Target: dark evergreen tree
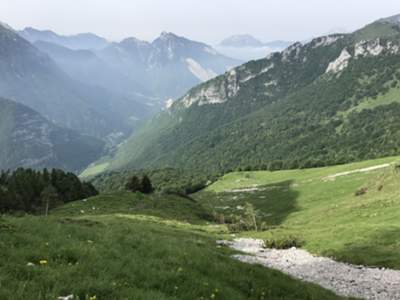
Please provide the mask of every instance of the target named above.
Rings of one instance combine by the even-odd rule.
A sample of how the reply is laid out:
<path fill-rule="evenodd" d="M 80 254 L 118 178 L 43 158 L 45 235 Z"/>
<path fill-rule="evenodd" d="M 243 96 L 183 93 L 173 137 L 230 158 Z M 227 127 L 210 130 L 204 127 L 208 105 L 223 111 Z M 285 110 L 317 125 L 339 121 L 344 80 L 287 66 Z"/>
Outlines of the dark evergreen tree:
<path fill-rule="evenodd" d="M 142 191 L 142 184 L 137 176 L 132 176 L 129 181 L 126 185 L 126 189 L 129 191 L 133 192 Z"/>
<path fill-rule="evenodd" d="M 59 203 L 65 203 L 93 196 L 99 194 L 93 185 L 89 183 L 81 182 L 77 176 L 71 173 L 65 173 L 64 171 L 53 169 L 50 174 L 46 169 L 42 172 L 30 169 L 20 168 L 12 172 L 2 172 L 0 175 L 0 213 L 15 211 L 24 211 L 29 213 L 33 213 L 45 210 L 46 211 Z"/>
<path fill-rule="evenodd" d="M 151 182 L 148 176 L 146 175 L 144 175 L 141 182 L 141 192 L 143 192 L 145 194 L 149 194 L 153 192 L 153 187 Z"/>

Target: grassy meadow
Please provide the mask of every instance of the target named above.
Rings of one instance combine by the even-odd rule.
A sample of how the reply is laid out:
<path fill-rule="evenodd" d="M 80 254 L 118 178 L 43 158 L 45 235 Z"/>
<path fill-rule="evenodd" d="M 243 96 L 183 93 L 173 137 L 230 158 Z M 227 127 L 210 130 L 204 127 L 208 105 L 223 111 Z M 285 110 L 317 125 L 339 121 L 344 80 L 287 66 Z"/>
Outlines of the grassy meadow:
<path fill-rule="evenodd" d="M 21 217 L 5 216 L 0 217 L 0 299 L 56 299 L 61 296 L 74 295 L 74 299 L 186 299 L 341 299 L 331 293 L 314 285 L 300 282 L 282 274 L 259 266 L 249 265 L 233 260 L 230 256 L 233 252 L 224 247 L 217 246 L 215 240 L 227 235 L 226 226 L 209 223 L 209 212 L 197 203 L 175 196 L 145 195 L 126 193 L 103 195 L 71 203 L 52 211 L 50 217 L 36 216 L 25 216 Z"/>
<path fill-rule="evenodd" d="M 265 171 L 232 173 L 228 174 L 196 196 L 205 206 L 227 216 L 243 214 L 244 203 L 251 203 L 257 210 L 259 220 L 267 224 L 267 230 L 260 232 L 242 232 L 241 235 L 273 240 L 282 240 L 292 238 L 302 241 L 303 247 L 314 254 L 328 256 L 351 263 L 400 269 L 400 174 L 395 167 L 398 156 L 338 166 L 313 169 L 270 172 Z M 391 163 L 391 166 L 364 172 L 357 172 L 331 178 L 335 174 L 367 168 Z M 357 191 L 363 195 L 356 196 Z"/>

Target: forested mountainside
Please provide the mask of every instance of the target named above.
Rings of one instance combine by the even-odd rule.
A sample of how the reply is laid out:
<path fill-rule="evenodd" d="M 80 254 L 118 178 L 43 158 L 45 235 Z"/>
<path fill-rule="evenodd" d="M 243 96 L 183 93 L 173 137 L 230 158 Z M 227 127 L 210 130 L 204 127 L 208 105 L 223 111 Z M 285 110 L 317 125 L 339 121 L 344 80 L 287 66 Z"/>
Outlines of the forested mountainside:
<path fill-rule="evenodd" d="M 400 127 L 396 117 L 400 111 L 400 26 L 397 17 L 379 20 L 351 34 L 331 35 L 317 38 L 306 44 L 296 43 L 282 52 L 273 54 L 262 60 L 252 61 L 194 88 L 147 124 L 140 132 L 135 134 L 120 148 L 115 157 L 103 159 L 100 170 L 113 170 L 127 168 L 149 168 L 172 167 L 200 170 L 207 172 L 221 172 L 241 168 L 251 169 L 264 168 L 273 169 L 307 167 L 341 163 L 388 155 L 398 154 Z"/>
<path fill-rule="evenodd" d="M 38 113 L 23 105 L 15 102 L 0 98 L 0 169 L 4 170 L 11 169 L 15 169 L 19 167 L 28 167 L 38 169 L 44 167 L 62 168 L 66 170 L 78 172 L 96 158 L 102 154 L 102 150 L 104 146 L 104 142 L 89 136 L 84 136 L 71 130 L 61 128 L 47 120 Z"/>

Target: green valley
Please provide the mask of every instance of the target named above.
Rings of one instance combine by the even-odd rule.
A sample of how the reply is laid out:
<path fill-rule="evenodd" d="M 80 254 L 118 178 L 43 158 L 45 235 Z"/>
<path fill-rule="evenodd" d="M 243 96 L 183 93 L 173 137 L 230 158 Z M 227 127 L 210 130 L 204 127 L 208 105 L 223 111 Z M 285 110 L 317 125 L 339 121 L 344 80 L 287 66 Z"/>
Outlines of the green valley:
<path fill-rule="evenodd" d="M 22 19 L 12 25 L 19 26 L 28 22 L 30 13 L 36 17 L 33 27 L 17 30 L 0 21 L 0 299 L 77 300 L 310 300 L 340 299 L 393 300 L 400 298 L 400 14 L 378 20 L 380 13 L 390 11 L 387 1 L 340 5 L 333 1 L 279 4 L 255 1 L 250 4 L 206 0 L 196 3 L 174 0 L 156 3 L 96 1 L 96 6 L 60 0 L 50 6 L 31 0 Z M 354 31 L 325 28 L 336 19 L 336 25 L 359 29 Z M 19 8 L 12 9 L 14 1 L 8 1 L 7 22 Z M 282 49 L 295 38 L 301 41 Z M 253 59 L 242 64 L 240 56 Z M 224 42 L 212 47 L 211 40 Z M 100 31 L 79 33 L 82 29 Z"/>

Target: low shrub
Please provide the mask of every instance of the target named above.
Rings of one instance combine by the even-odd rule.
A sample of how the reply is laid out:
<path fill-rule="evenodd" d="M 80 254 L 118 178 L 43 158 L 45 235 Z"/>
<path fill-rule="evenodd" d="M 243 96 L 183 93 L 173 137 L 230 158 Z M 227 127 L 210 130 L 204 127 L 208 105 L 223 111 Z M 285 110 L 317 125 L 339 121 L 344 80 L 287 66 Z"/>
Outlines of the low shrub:
<path fill-rule="evenodd" d="M 273 238 L 272 238 L 264 240 L 264 247 L 266 248 L 279 249 L 289 249 L 293 247 L 300 248 L 304 245 L 304 241 L 296 237 L 290 236 L 287 237 Z"/>
<path fill-rule="evenodd" d="M 368 189 L 369 188 L 364 188 L 366 187 L 362 188 L 356 191 L 355 194 L 356 198 L 358 196 L 361 196 L 367 193 Z"/>

